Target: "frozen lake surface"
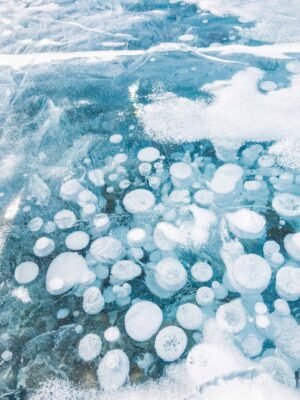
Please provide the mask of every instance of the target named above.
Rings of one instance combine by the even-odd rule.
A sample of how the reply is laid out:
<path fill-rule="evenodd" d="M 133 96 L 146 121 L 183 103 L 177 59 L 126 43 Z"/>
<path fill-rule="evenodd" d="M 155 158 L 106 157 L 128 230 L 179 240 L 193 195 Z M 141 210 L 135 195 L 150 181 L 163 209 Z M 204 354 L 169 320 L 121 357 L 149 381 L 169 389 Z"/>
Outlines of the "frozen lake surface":
<path fill-rule="evenodd" d="M 295 400 L 299 398 L 300 346 L 300 7 L 299 1 L 267 0 L 76 0 L 0 1 L 0 130 L 0 398 L 6 400 L 117 399 L 234 400 Z"/>

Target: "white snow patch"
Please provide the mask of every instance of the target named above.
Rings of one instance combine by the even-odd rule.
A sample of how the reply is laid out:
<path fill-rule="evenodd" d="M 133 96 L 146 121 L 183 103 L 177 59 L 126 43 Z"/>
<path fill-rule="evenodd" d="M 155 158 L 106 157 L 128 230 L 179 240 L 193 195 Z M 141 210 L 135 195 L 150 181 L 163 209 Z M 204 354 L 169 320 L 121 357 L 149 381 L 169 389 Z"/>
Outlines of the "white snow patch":
<path fill-rule="evenodd" d="M 288 135 L 296 140 L 300 138 L 300 120 L 299 116 L 300 98 L 300 74 L 291 75 L 291 86 L 262 94 L 258 89 L 258 84 L 263 78 L 264 72 L 256 68 L 250 67 L 238 72 L 229 80 L 219 81 L 204 85 L 201 89 L 206 91 L 212 96 L 213 101 L 208 103 L 201 99 L 193 100 L 178 96 L 173 93 L 153 94 L 151 103 L 141 107 L 139 111 L 139 117 L 148 135 L 154 139 L 164 142 L 191 142 L 203 139 L 210 139 L 214 141 L 224 141 L 224 137 L 239 141 L 250 140 L 254 141 L 283 140 Z"/>
<path fill-rule="evenodd" d="M 248 23 L 251 22 L 255 23 L 254 27 L 242 29 L 243 36 L 258 40 L 274 42 L 281 42 L 285 40 L 296 41 L 300 39 L 300 4 L 298 0 L 292 0 L 288 2 L 284 2 L 280 0 L 194 0 L 184 0 L 185 3 L 196 4 L 203 10 L 208 11 L 214 15 L 221 17 L 229 16 L 233 16 L 238 18 L 240 22 Z"/>

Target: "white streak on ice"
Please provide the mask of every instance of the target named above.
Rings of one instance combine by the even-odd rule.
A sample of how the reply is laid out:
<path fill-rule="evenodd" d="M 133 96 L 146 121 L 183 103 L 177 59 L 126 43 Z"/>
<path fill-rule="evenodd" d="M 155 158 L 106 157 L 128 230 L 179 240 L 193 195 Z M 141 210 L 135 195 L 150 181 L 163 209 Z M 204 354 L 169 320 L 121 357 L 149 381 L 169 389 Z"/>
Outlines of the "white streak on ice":
<path fill-rule="evenodd" d="M 299 54 L 300 50 L 300 42 L 287 43 L 257 46 L 252 47 L 244 45 L 215 46 L 208 48 L 198 48 L 179 43 L 164 43 L 150 48 L 146 50 L 115 50 L 93 51 L 63 52 L 49 52 L 24 54 L 0 54 L 0 66 L 10 66 L 14 68 L 19 68 L 27 66 L 43 64 L 48 64 L 55 62 L 83 59 L 84 60 L 93 60 L 99 62 L 106 62 L 116 60 L 120 58 L 141 56 L 144 55 L 150 55 L 155 53 L 176 52 L 189 52 L 196 55 L 205 57 L 215 61 L 219 61 L 228 63 L 233 62 L 244 64 L 239 61 L 220 59 L 214 55 L 219 54 L 225 56 L 230 56 L 236 54 L 246 54 L 256 56 L 267 57 L 281 59 L 287 59 L 294 58 L 292 54 Z"/>

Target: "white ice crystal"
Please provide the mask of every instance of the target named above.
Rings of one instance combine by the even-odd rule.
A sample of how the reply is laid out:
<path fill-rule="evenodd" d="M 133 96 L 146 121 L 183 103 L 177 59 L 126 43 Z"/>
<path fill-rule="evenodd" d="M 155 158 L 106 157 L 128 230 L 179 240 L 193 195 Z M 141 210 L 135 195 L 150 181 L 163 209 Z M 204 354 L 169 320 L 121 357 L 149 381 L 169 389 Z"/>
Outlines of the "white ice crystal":
<path fill-rule="evenodd" d="M 179 306 L 176 313 L 176 317 L 177 321 L 182 328 L 189 330 L 196 330 L 200 328 L 203 322 L 203 314 L 200 308 L 196 305 L 192 303 L 184 303 Z"/>
<path fill-rule="evenodd" d="M 123 251 L 123 246 L 120 240 L 113 237 L 107 236 L 103 236 L 93 241 L 90 247 L 90 254 L 96 261 L 104 263 L 112 263 L 116 261 L 122 257 Z"/>
<path fill-rule="evenodd" d="M 101 338 L 97 335 L 92 333 L 90 333 L 86 335 L 80 340 L 78 347 L 78 351 L 80 358 L 84 360 L 85 361 L 90 361 L 94 359 L 99 356 L 100 352 L 101 352 L 102 344 Z"/>
<path fill-rule="evenodd" d="M 167 362 L 172 362 L 176 360 L 181 357 L 181 356 L 185 350 L 187 343 L 187 337 L 185 333 L 181 328 L 174 326 L 169 326 L 162 329 L 157 335 L 155 339 L 155 349 L 158 356 L 162 359 Z"/>
<path fill-rule="evenodd" d="M 244 239 L 255 239 L 260 237 L 264 234 L 266 221 L 264 216 L 259 214 L 254 211 L 243 208 L 233 213 L 225 214 L 228 221 L 230 230 L 239 238 Z"/>
<path fill-rule="evenodd" d="M 76 253 L 70 252 L 63 252 L 53 259 L 48 268 L 46 276 L 46 285 L 47 291 L 51 294 L 55 295 L 62 294 L 66 292 L 75 286 L 81 283 L 84 275 L 89 272 L 87 264 L 84 258 L 80 255 Z"/>
<path fill-rule="evenodd" d="M 139 301 L 130 307 L 125 316 L 125 328 L 128 335 L 134 340 L 138 342 L 144 342 L 150 339 L 158 330 L 163 320 L 163 316 L 161 310 L 156 304 L 149 301 Z"/>
<path fill-rule="evenodd" d="M 30 261 L 26 261 L 21 263 L 16 267 L 14 274 L 14 276 L 16 280 L 19 284 L 28 284 L 35 280 L 37 277 L 39 273 L 39 266 L 35 263 Z"/>
<path fill-rule="evenodd" d="M 137 214 L 149 212 L 154 207 L 155 203 L 155 198 L 153 194 L 148 190 L 144 189 L 135 189 L 135 190 L 128 192 L 125 196 L 123 200 L 123 204 L 125 208 L 129 213 L 133 214 Z"/>
<path fill-rule="evenodd" d="M 97 373 L 99 382 L 102 389 L 106 391 L 115 390 L 119 388 L 124 385 L 128 378 L 130 365 L 129 360 L 126 354 L 122 350 L 118 349 L 114 349 L 107 352 L 101 361 L 99 365 Z"/>
<path fill-rule="evenodd" d="M 65 240 L 65 244 L 67 248 L 74 251 L 78 251 L 84 249 L 89 243 L 89 236 L 86 232 L 82 231 L 76 231 L 71 233 L 67 236 Z"/>

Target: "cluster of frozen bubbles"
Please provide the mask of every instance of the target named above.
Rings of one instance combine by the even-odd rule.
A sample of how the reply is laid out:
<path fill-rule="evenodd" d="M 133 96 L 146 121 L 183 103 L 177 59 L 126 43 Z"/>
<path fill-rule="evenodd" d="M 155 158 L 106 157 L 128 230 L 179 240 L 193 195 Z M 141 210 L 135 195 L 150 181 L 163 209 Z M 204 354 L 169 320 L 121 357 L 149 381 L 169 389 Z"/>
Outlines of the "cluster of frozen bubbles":
<path fill-rule="evenodd" d="M 261 144 L 250 144 L 234 153 L 218 148 L 217 157 L 201 156 L 200 145 L 188 145 L 185 151 L 168 158 L 156 145 L 140 148 L 132 161 L 122 147 L 122 135 L 114 134 L 109 139 L 115 154 L 103 160 L 103 165 L 93 169 L 90 160 L 86 158 L 87 174 L 81 179 L 72 178 L 61 183 L 59 195 L 66 207 L 56 213 L 51 221 L 45 221 L 39 216 L 30 219 L 27 225 L 28 231 L 37 238 L 32 250 L 36 261 L 23 260 L 15 269 L 15 280 L 24 288 L 37 278 L 43 258 L 48 260 L 45 285 L 49 295 L 60 296 L 68 293 L 82 298 L 82 310 L 91 316 L 105 312 L 107 306 L 113 303 L 125 311 L 122 323 L 109 326 L 101 336 L 96 332 L 83 333 L 85 328 L 77 324 L 78 344 L 78 356 L 86 363 L 97 361 L 97 375 L 100 387 L 105 391 L 117 389 L 129 382 L 131 364 L 124 343 L 151 343 L 139 361 L 139 368 L 146 370 L 157 359 L 168 364 L 184 358 L 188 375 L 197 387 L 241 371 L 241 364 L 228 349 L 232 345 L 249 363 L 247 367 L 271 375 L 274 380 L 295 388 L 297 373 L 300 367 L 300 328 L 292 311 L 300 296 L 300 176 L 294 171 L 284 171 L 277 166 L 274 159 Z M 55 239 L 57 230 L 66 231 L 65 250 L 57 255 Z M 133 285 L 142 285 L 146 298 L 133 298 Z M 113 212 L 104 212 L 108 199 L 118 192 Z M 207 248 L 214 248 L 220 261 L 214 265 L 207 256 Z M 8 350 L 1 355 L 7 363 L 14 355 Z M 212 331 L 224 339 L 213 341 L 207 333 Z M 164 305 L 173 302 L 176 298 L 177 302 L 170 314 Z M 56 317 L 61 318 L 69 313 L 69 309 L 61 309 Z M 78 230 L 78 220 L 86 222 L 86 230 Z M 127 217 L 125 224 L 114 218 L 114 214 Z M 272 237 L 272 229 L 285 233 L 277 238 Z M 109 350 L 103 355 L 103 341 L 109 342 Z M 193 254 L 194 261 L 189 264 L 187 254 Z M 197 289 L 189 294 L 189 284 Z M 23 211 L 28 213 L 31 206 L 25 206 Z"/>

